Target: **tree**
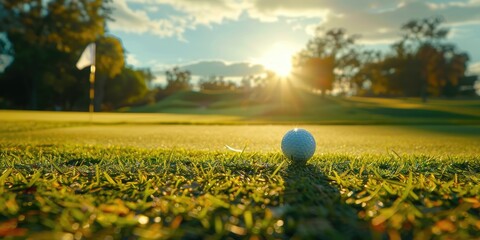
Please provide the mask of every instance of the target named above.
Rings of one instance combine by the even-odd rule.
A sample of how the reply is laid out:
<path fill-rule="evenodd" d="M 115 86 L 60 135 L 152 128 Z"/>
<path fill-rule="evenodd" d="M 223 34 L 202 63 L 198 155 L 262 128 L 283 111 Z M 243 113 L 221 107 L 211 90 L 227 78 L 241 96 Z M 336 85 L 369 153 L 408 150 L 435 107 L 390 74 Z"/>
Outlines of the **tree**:
<path fill-rule="evenodd" d="M 403 45 L 409 52 L 410 56 L 414 58 L 417 64 L 417 77 L 414 77 L 415 81 L 419 82 L 420 94 L 424 102 L 427 101 L 427 95 L 431 95 L 438 96 L 443 93 L 446 86 L 455 86 L 460 78 L 464 76 L 468 60 L 468 56 L 465 52 L 460 52 L 453 44 L 445 43 L 445 40 L 448 35 L 449 30 L 440 26 L 444 20 L 440 17 L 434 17 L 420 20 L 411 20 L 402 26 L 402 30 L 404 31 L 403 38 L 398 45 Z"/>
<path fill-rule="evenodd" d="M 358 59 L 360 67 L 359 69 L 352 78 L 352 83 L 357 92 L 358 95 L 367 95 L 371 94 L 376 95 L 383 94 L 387 93 L 386 78 L 383 74 L 384 70 L 384 56 L 378 51 L 369 50 L 358 53 Z"/>
<path fill-rule="evenodd" d="M 373 94 L 378 95 L 391 96 L 422 97 L 423 101 L 427 101 L 427 95 L 436 96 L 451 96 L 455 94 L 456 86 L 460 78 L 464 77 L 468 56 L 467 54 L 458 50 L 453 44 L 445 42 L 446 37 L 448 33 L 448 29 L 441 27 L 442 18 L 428 18 L 420 20 L 412 20 L 402 25 L 403 38 L 391 46 L 391 51 L 381 58 L 373 58 L 366 56 L 360 57 L 360 67 L 354 78 L 355 85 L 359 86 L 366 81 L 371 82 L 371 90 Z"/>
<path fill-rule="evenodd" d="M 123 71 L 124 67 L 124 51 L 122 46 L 120 40 L 112 36 L 105 36 L 97 39 L 96 56 L 96 68 L 95 97 L 95 109 L 100 110 L 103 103 L 105 93 L 105 89 L 107 81 L 115 81 L 115 77 Z"/>
<path fill-rule="evenodd" d="M 120 107 L 130 105 L 140 100 L 144 97 L 147 92 L 146 81 L 147 81 L 145 73 L 143 69 L 136 70 L 128 66 L 124 66 L 119 74 L 117 74 L 114 78 L 110 80 L 105 83 L 105 95 L 103 103 L 107 109 L 116 109 Z"/>
<path fill-rule="evenodd" d="M 315 89 L 320 90 L 323 96 L 327 90 L 332 90 L 335 79 L 334 70 L 335 66 L 334 65 L 334 61 L 335 61 L 333 57 L 328 57 L 322 58 L 318 57 L 314 58 L 312 57 L 307 60 L 305 64 L 305 69 L 307 78 L 310 82 L 309 84 Z"/>
<path fill-rule="evenodd" d="M 75 86 L 81 74 L 74 68 L 76 60 L 86 45 L 104 34 L 105 30 L 105 21 L 109 18 L 110 10 L 107 6 L 108 1 L 98 0 L 82 0 L 76 1 L 54 0 L 49 1 L 35 0 L 3 0 L 0 6 L 0 30 L 5 32 L 7 41 L 11 43 L 13 61 L 0 78 L 0 93 L 19 107 L 28 107 L 32 109 L 45 108 L 54 105 L 57 99 L 64 100 L 70 95 L 78 95 Z M 73 94 L 69 90 L 74 90 Z"/>
<path fill-rule="evenodd" d="M 210 76 L 209 78 L 205 79 L 201 79 L 199 82 L 199 86 L 200 90 L 205 91 L 219 91 L 234 90 L 236 89 L 236 85 L 232 82 L 230 81 L 226 81 L 223 76 Z"/>
<path fill-rule="evenodd" d="M 190 83 L 191 79 L 191 75 L 190 71 L 186 70 L 181 70 L 177 67 L 173 67 L 175 68 L 168 70 L 165 72 L 167 83 L 165 90 L 168 94 L 170 94 L 179 91 L 191 90 L 192 87 Z"/>
<path fill-rule="evenodd" d="M 155 79 L 155 75 L 151 72 L 150 68 L 141 68 L 136 71 L 139 71 L 141 73 L 145 81 L 147 88 L 153 88 L 152 84 Z"/>
<path fill-rule="evenodd" d="M 319 26 L 316 30 L 314 38 L 309 41 L 305 49 L 297 56 L 296 66 L 302 68 L 302 78 L 306 80 L 308 85 L 315 89 L 320 90 L 323 95 L 333 88 L 334 84 L 340 85 L 347 84 L 354 74 L 358 64 L 357 55 L 355 48 L 355 40 L 359 37 L 354 35 L 347 35 L 344 29 L 332 29 L 325 32 Z"/>

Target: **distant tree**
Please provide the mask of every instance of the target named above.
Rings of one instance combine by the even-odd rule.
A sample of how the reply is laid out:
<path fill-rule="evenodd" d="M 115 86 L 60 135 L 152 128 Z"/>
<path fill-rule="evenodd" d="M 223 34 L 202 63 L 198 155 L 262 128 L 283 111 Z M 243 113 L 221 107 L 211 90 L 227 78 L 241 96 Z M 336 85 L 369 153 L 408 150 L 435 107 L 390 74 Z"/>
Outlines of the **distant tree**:
<path fill-rule="evenodd" d="M 233 82 L 225 80 L 226 79 L 222 76 L 211 76 L 205 79 L 201 79 L 199 82 L 199 86 L 200 90 L 205 91 L 220 91 L 235 90 L 237 87 Z"/>
<path fill-rule="evenodd" d="M 427 101 L 427 95 L 437 96 L 444 93 L 445 87 L 449 85 L 455 86 L 460 78 L 464 76 L 466 65 L 469 59 L 467 54 L 458 50 L 453 44 L 444 42 L 450 30 L 441 26 L 444 20 L 439 17 L 434 17 L 417 20 L 411 20 L 402 26 L 402 30 L 404 31 L 403 38 L 396 46 L 402 46 L 405 50 L 407 58 L 412 58 L 417 65 L 411 71 L 415 68 L 416 71 L 409 74 L 411 78 L 415 83 L 410 85 L 415 93 L 418 88 L 423 101 Z"/>
<path fill-rule="evenodd" d="M 145 81 L 147 88 L 153 88 L 152 84 L 155 79 L 155 75 L 152 73 L 150 68 L 142 68 L 137 70 L 138 72 L 139 70 L 142 74 Z"/>
<path fill-rule="evenodd" d="M 175 67 L 165 72 L 167 83 L 165 90 L 168 94 L 170 94 L 178 91 L 191 90 L 192 88 L 190 81 L 191 81 L 191 75 L 190 71 L 186 70 L 181 70 L 177 67 Z"/>
<path fill-rule="evenodd" d="M 448 29 L 441 27 L 442 19 L 437 17 L 418 20 L 412 20 L 402 25 L 403 37 L 391 46 L 391 51 L 383 56 L 379 55 L 373 57 L 366 54 L 359 54 L 360 66 L 358 71 L 354 76 L 353 81 L 357 87 L 368 81 L 371 85 L 370 90 L 373 95 L 392 96 L 422 97 L 423 101 L 427 101 L 427 95 L 436 96 L 451 96 L 455 95 L 456 86 L 465 73 L 467 63 L 469 58 L 467 54 L 458 50 L 453 44 L 446 42 L 446 37 L 448 33 Z"/>
<path fill-rule="evenodd" d="M 143 69 L 136 70 L 128 66 L 124 66 L 119 74 L 117 74 L 114 78 L 110 80 L 105 83 L 105 92 L 103 104 L 104 104 L 105 108 L 110 110 L 129 105 L 141 100 L 145 95 L 148 92 L 146 84 L 147 81 L 145 73 Z"/>
<path fill-rule="evenodd" d="M 256 76 L 252 75 L 246 75 L 248 76 L 243 76 L 241 80 L 240 81 L 240 89 L 241 89 L 246 92 L 248 92 L 252 90 L 253 89 Z"/>
<path fill-rule="evenodd" d="M 3 0 L 0 5 L 0 30 L 6 34 L 7 41 L 11 44 L 11 54 L 14 60 L 0 77 L 0 95 L 4 96 L 18 107 L 28 107 L 33 109 L 51 107 L 58 99 L 63 100 L 67 99 L 69 95 L 75 95 L 78 93 L 70 93 L 79 77 L 78 72 L 74 68 L 76 60 L 87 44 L 94 41 L 105 32 L 105 21 L 109 18 L 110 10 L 107 6 L 108 1 L 99 0 L 75 1 L 53 0 L 49 1 L 35 0 Z"/>
<path fill-rule="evenodd" d="M 238 88 L 245 91 L 257 91 L 255 90 L 263 91 L 267 88 L 271 87 L 276 84 L 276 83 L 279 79 L 279 77 L 272 71 L 268 70 L 261 74 L 243 76 L 241 80 L 240 81 L 240 85 Z"/>
<path fill-rule="evenodd" d="M 448 97 L 453 97 L 459 92 L 457 87 L 462 79 L 466 77 L 465 73 L 467 69 L 467 64 L 469 60 L 469 57 L 467 53 L 461 52 L 452 53 L 447 51 L 446 54 L 447 58 L 446 65 L 444 69 L 446 77 L 442 83 L 437 87 L 439 87 L 438 91 L 444 93 L 442 94 Z"/>
<path fill-rule="evenodd" d="M 422 78 L 426 79 L 426 92 L 431 95 L 436 96 L 442 95 L 449 96 L 455 95 L 453 88 L 458 85 L 459 80 L 465 76 L 465 72 L 467 68 L 467 63 L 469 58 L 467 54 L 458 51 L 454 45 L 448 44 L 439 44 L 437 47 L 426 45 L 422 46 L 417 54 L 419 59 L 421 60 L 425 68 L 422 72 Z"/>
<path fill-rule="evenodd" d="M 254 83 L 251 86 L 252 93 L 251 98 L 257 101 L 266 102 L 278 102 L 280 99 L 280 87 L 282 81 L 282 77 L 280 77 L 273 71 L 267 71 L 262 74 L 255 76 L 251 76 L 250 81 Z"/>
<path fill-rule="evenodd" d="M 326 31 L 319 27 L 316 30 L 314 38 L 308 42 L 306 47 L 297 57 L 295 66 L 302 68 L 302 78 L 306 80 L 307 84 L 313 88 L 319 90 L 324 95 L 327 91 L 332 90 L 334 84 L 342 85 L 348 83 L 353 76 L 358 64 L 355 41 L 359 37 L 355 35 L 347 35 L 344 29 L 333 29 Z"/>
<path fill-rule="evenodd" d="M 368 81 L 370 88 L 370 93 L 379 96 L 419 96 L 419 81 L 416 81 L 415 74 L 418 73 L 419 64 L 412 54 L 405 51 L 404 45 L 400 44 L 392 46 L 393 52 L 385 55 L 377 54 L 373 57 L 363 59 L 362 64 L 355 79 L 357 85 L 364 81 Z M 358 76 L 362 77 L 364 78 L 358 78 Z"/>
<path fill-rule="evenodd" d="M 322 58 L 318 57 L 316 58 L 309 58 L 304 65 L 306 75 L 310 86 L 316 89 L 321 91 L 322 95 L 325 95 L 326 91 L 332 90 L 335 79 L 334 68 L 335 70 L 334 61 L 335 63 L 334 57 L 328 57 Z"/>
<path fill-rule="evenodd" d="M 5 57 L 12 57 L 13 55 L 13 50 L 11 46 L 11 45 L 6 38 L 2 33 L 2 27 L 0 27 L 0 65 L 4 65 L 7 64 Z M 0 13 L 1 15 L 1 11 Z"/>
<path fill-rule="evenodd" d="M 101 110 L 104 98 L 105 93 L 106 83 L 112 81 L 115 85 L 115 77 L 121 73 L 125 69 L 124 66 L 124 51 L 122 46 L 120 40 L 112 36 L 105 36 L 100 38 L 95 42 L 97 43 L 96 52 L 96 67 L 95 98 L 95 107 L 96 111 Z M 113 84 L 108 84 L 111 86 Z"/>
<path fill-rule="evenodd" d="M 374 95 L 383 94 L 387 92 L 386 86 L 385 82 L 387 82 L 386 78 L 383 76 L 384 68 L 384 57 L 380 51 L 367 50 L 359 53 L 358 58 L 359 63 L 360 67 L 359 69 L 352 78 L 352 83 L 357 91 L 357 95 Z M 378 88 L 372 88 L 372 86 L 376 87 Z"/>

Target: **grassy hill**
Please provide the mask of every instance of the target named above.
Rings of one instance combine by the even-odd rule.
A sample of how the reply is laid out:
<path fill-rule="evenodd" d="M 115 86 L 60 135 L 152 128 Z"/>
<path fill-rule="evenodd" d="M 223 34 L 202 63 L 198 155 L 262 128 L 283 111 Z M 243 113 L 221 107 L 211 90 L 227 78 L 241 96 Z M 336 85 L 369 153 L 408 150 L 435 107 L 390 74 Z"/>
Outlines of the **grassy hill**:
<path fill-rule="evenodd" d="M 214 115 L 238 116 L 242 122 L 252 123 L 256 122 L 265 123 L 287 123 L 291 122 L 321 124 L 475 124 L 480 123 L 480 100 L 457 100 L 433 99 L 426 103 L 417 98 L 402 98 L 397 99 L 350 97 L 346 98 L 334 97 L 327 97 L 323 98 L 314 94 L 297 90 L 297 92 L 291 92 L 287 94 L 275 93 L 270 97 L 259 99 L 243 93 L 232 93 L 220 92 L 214 93 L 192 92 L 180 92 L 154 104 L 125 110 L 131 112 L 149 112 L 183 114 Z"/>

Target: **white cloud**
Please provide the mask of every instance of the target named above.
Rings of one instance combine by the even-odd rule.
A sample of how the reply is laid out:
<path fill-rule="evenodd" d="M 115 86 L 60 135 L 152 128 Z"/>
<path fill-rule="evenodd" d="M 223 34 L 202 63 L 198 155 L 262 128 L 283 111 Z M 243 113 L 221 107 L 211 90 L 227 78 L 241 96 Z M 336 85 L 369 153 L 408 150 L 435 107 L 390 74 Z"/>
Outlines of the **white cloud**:
<path fill-rule="evenodd" d="M 182 69 L 191 71 L 192 75 L 201 76 L 208 76 L 212 75 L 225 76 L 242 76 L 259 74 L 264 72 L 265 70 L 264 66 L 260 64 L 256 64 L 249 62 L 232 62 L 221 60 L 202 60 L 193 62 L 180 64 L 157 64 L 153 67 L 153 71 L 157 74 L 163 74 L 165 71 L 174 67 L 178 67 Z"/>
<path fill-rule="evenodd" d="M 209 25 L 213 23 L 221 23 L 225 20 L 234 20 L 238 19 L 244 8 L 244 4 L 235 0 L 154 0 L 150 1 L 158 4 L 168 4 L 176 10 L 180 12 L 184 13 L 191 17 L 191 23 L 189 24 L 196 25 L 201 24 L 205 25 Z"/>
<path fill-rule="evenodd" d="M 291 18 L 323 18 L 330 12 L 330 8 L 320 7 L 323 1 L 309 0 L 305 0 L 295 1 L 291 0 L 287 1 L 267 0 L 247 0 L 247 8 L 246 10 L 251 18 L 258 19 L 261 21 L 277 21 L 280 17 Z"/>
<path fill-rule="evenodd" d="M 477 62 L 469 64 L 468 71 L 469 74 L 475 74 L 480 76 L 480 62 Z"/>
<path fill-rule="evenodd" d="M 139 33 L 151 33 L 161 37 L 176 37 L 180 40 L 185 41 L 183 34 L 188 29 L 193 29 L 199 25 L 204 25 L 209 26 L 216 23 L 219 24 L 226 20 L 236 20 L 242 12 L 245 4 L 234 0 L 116 0 L 111 3 L 114 10 L 112 16 L 115 21 L 109 24 L 110 29 L 127 32 Z M 155 19 L 150 17 L 146 12 L 158 12 L 162 5 L 168 5 L 177 11 L 166 17 Z M 146 7 L 142 10 L 135 10 L 130 7 L 128 3 L 144 4 Z"/>
<path fill-rule="evenodd" d="M 126 60 L 127 64 L 131 65 L 136 66 L 140 65 L 140 61 L 138 60 L 134 54 L 128 53 L 126 55 Z"/>
<path fill-rule="evenodd" d="M 473 0 L 466 2 L 454 2 L 442 4 L 430 3 L 418 0 L 402 1 L 389 0 L 385 1 L 374 1 L 362 0 L 356 1 L 298 0 L 294 1 L 260 0 L 253 0 L 249 10 L 250 16 L 263 20 L 268 20 L 277 19 L 280 17 L 292 17 L 315 18 L 319 19 L 318 25 L 326 29 L 335 28 L 345 28 L 350 33 L 357 33 L 362 35 L 362 40 L 368 43 L 372 43 L 387 42 L 393 39 L 398 39 L 400 25 L 411 19 L 417 19 L 434 16 L 443 16 L 451 26 L 480 22 L 480 0 Z M 312 32 L 312 26 L 304 26 L 308 34 Z"/>
<path fill-rule="evenodd" d="M 150 6 L 144 9 L 146 10 L 146 11 L 154 13 L 154 12 L 158 12 L 159 11 L 159 7 L 157 6 Z"/>
<path fill-rule="evenodd" d="M 262 73 L 266 70 L 262 65 L 258 64 L 254 64 L 246 62 L 228 62 L 220 60 L 205 60 L 199 62 L 188 64 L 181 66 L 181 69 L 183 69 L 191 71 L 193 75 L 204 76 L 216 75 L 223 76 L 239 76 L 254 75 Z"/>
<path fill-rule="evenodd" d="M 140 10 L 134 10 L 130 8 L 125 0 L 116 0 L 111 4 L 114 10 L 112 14 L 114 21 L 109 23 L 109 29 L 135 33 L 144 33 L 148 32 L 156 35 L 160 37 L 176 37 L 183 40 L 183 33 L 187 27 L 187 22 L 185 19 L 174 16 L 163 19 L 151 19 L 148 15 L 146 11 Z"/>
<path fill-rule="evenodd" d="M 450 26 L 475 23 L 480 23 L 480 0 L 458 1 L 453 1 L 445 3 L 438 3 L 433 1 L 411 0 L 359 0 L 355 1 L 341 0 L 334 1 L 324 0 L 192 0 L 114 0 L 115 9 L 113 16 L 117 21 L 109 25 L 113 29 L 139 33 L 150 32 L 161 37 L 175 37 L 182 38 L 184 33 L 188 28 L 193 29 L 199 25 L 211 26 L 213 24 L 220 24 L 228 20 L 237 20 L 244 12 L 251 18 L 261 21 L 276 21 L 280 19 L 316 19 L 320 25 L 326 29 L 339 27 L 346 28 L 349 33 L 361 34 L 364 42 L 383 42 L 398 38 L 400 25 L 411 19 L 417 19 L 434 16 L 444 16 Z M 145 4 L 146 9 L 161 9 L 163 5 L 167 5 L 174 9 L 169 16 L 159 19 L 152 19 L 147 14 L 147 10 L 132 10 L 127 3 Z M 302 26 L 300 21 L 295 23 L 294 29 L 304 28 L 311 32 L 311 27 L 312 21 Z"/>

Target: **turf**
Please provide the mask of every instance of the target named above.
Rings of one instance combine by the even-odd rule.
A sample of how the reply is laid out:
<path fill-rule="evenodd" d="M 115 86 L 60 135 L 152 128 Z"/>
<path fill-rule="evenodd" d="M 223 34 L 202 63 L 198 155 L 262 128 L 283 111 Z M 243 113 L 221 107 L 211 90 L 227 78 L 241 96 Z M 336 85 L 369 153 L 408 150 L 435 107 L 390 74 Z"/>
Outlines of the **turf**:
<path fill-rule="evenodd" d="M 316 155 L 307 165 L 299 166 L 287 162 L 281 155 L 274 153 L 236 153 L 179 149 L 173 150 L 108 147 L 48 146 L 17 145 L 2 148 L 0 170 L 0 235 L 38 238 L 103 238 L 109 236 L 116 239 L 133 238 L 236 238 L 243 237 L 266 238 L 312 238 L 341 239 L 350 238 L 369 239 L 382 236 L 412 238 L 427 238 L 436 237 L 462 239 L 479 237 L 480 213 L 480 161 L 478 157 L 468 157 L 441 159 L 425 156 L 398 156 L 394 154 L 378 156 L 338 154 Z"/>
<path fill-rule="evenodd" d="M 267 123 L 303 123 L 326 124 L 449 124 L 480 124 L 480 99 L 460 100 L 442 99 L 434 98 L 425 103 L 417 98 L 377 98 L 355 97 L 342 98 L 336 97 L 321 97 L 308 91 L 285 88 L 277 89 L 251 95 L 238 93 L 224 92 L 180 92 L 172 95 L 154 104 L 124 109 L 125 111 L 150 113 L 155 112 L 165 114 L 197 114 L 202 118 L 209 115 L 224 116 L 229 116 L 228 122 Z"/>
<path fill-rule="evenodd" d="M 0 238 L 64 239 L 178 239 L 223 239 L 227 238 L 276 239 L 365 239 L 404 238 L 475 239 L 480 237 L 480 125 L 322 125 L 213 125 L 214 121 L 208 125 L 179 125 L 151 124 L 150 115 L 130 114 L 137 122 L 125 123 L 106 113 L 103 121 L 75 121 L 78 112 L 63 118 L 47 112 L 40 112 L 36 114 L 56 121 L 17 121 L 21 116 L 10 116 L 9 121 L 0 121 Z M 292 127 L 304 127 L 311 131 L 317 140 L 317 154 L 305 165 L 297 165 L 290 162 L 280 153 L 279 142 L 284 133 Z M 233 152 L 226 149 L 225 144 L 244 151 Z M 27 116 L 29 112 L 18 112 Z"/>
<path fill-rule="evenodd" d="M 443 125 L 372 126 L 356 126 L 328 125 L 324 126 L 304 125 L 162 125 L 140 124 L 87 124 L 79 125 L 63 123 L 59 125 L 52 123 L 26 123 L 22 126 L 15 123 L 0 124 L 0 143 L 7 144 L 61 145 L 65 144 L 74 145 L 111 146 L 146 148 L 162 148 L 166 149 L 181 148 L 190 150 L 223 151 L 226 145 L 239 149 L 244 149 L 248 152 L 279 152 L 280 140 L 287 131 L 295 127 L 303 127 L 314 133 L 318 146 L 317 153 L 368 154 L 384 155 L 394 151 L 401 155 L 405 154 L 428 155 L 441 157 L 478 155 L 480 146 L 480 126 L 476 125 L 467 126 Z"/>
<path fill-rule="evenodd" d="M 226 94 L 218 96 L 206 93 L 188 92 L 178 94 L 156 104 L 127 109 L 123 112 L 95 113 L 93 116 L 87 113 L 73 112 L 51 112 L 43 111 L 33 112 L 0 110 L 0 120 L 18 122 L 36 120 L 34 121 L 82 123 L 122 124 L 126 123 L 143 124 L 248 124 L 290 124 L 355 125 L 465 125 L 480 125 L 480 100 L 451 100 L 433 99 L 426 103 L 422 103 L 420 99 L 398 99 L 364 98 L 353 97 L 349 98 L 340 98 L 330 97 L 322 98 L 318 96 L 305 93 L 299 94 L 284 101 L 274 102 L 249 102 L 247 97 L 238 94 L 236 99 Z M 178 101 L 185 103 L 184 107 L 178 105 Z"/>

